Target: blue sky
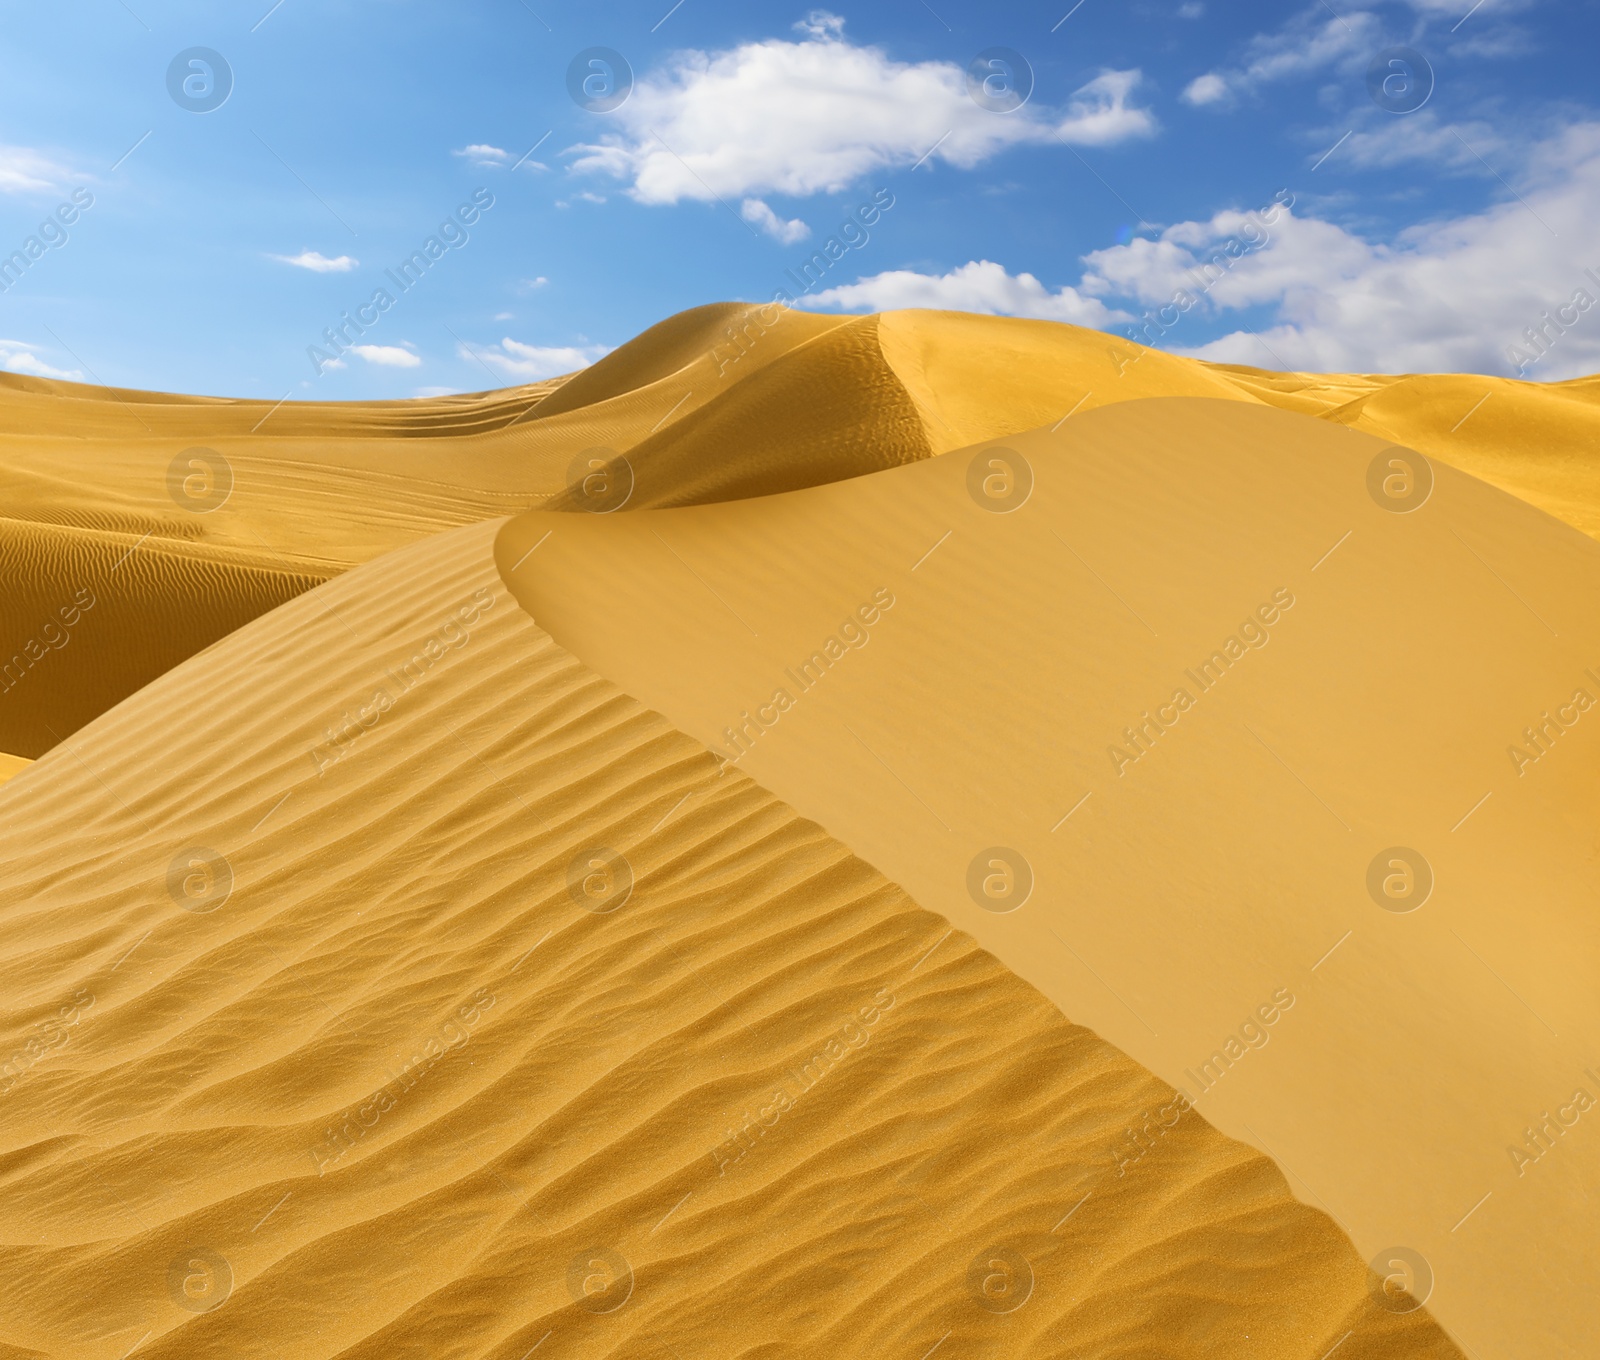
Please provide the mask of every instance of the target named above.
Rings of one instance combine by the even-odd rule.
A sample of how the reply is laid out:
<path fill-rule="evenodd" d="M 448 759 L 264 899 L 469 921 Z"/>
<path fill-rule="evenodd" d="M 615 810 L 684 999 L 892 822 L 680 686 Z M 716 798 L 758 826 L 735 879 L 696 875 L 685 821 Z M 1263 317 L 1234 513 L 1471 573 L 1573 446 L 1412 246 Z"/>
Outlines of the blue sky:
<path fill-rule="evenodd" d="M 875 192 L 894 202 L 830 269 L 804 305 L 850 310 L 917 305 L 1039 316 L 1151 336 L 1162 348 L 1256 366 L 1387 371 L 1470 370 L 1555 379 L 1600 370 L 1600 313 L 1573 301 L 1580 290 L 1600 301 L 1600 0 L 1403 0 L 1287 6 L 1205 0 L 1058 0 L 1052 5 L 910 0 L 810 9 L 701 0 L 593 3 L 505 0 L 450 7 L 401 0 L 63 1 L 51 6 L 7 6 L 0 45 L 0 258 L 23 252 L 0 294 L 0 367 L 146 388 L 294 400 L 396 397 L 503 385 L 572 370 L 677 310 L 720 299 L 767 300 Z M 635 75 L 629 99 L 607 113 L 580 107 L 567 90 L 573 57 L 596 46 L 622 53 Z M 1396 46 L 1420 52 L 1433 72 L 1428 102 L 1407 113 L 1378 107 L 1367 80 L 1374 56 Z M 220 52 L 233 76 L 227 102 L 204 114 L 180 106 L 167 87 L 173 57 L 193 47 Z M 977 53 L 1011 48 L 1032 72 L 1028 103 L 1004 112 L 971 97 L 965 72 Z M 385 279 L 481 189 L 494 200 L 405 294 Z M 381 287 L 396 298 L 331 366 L 307 353 Z"/>

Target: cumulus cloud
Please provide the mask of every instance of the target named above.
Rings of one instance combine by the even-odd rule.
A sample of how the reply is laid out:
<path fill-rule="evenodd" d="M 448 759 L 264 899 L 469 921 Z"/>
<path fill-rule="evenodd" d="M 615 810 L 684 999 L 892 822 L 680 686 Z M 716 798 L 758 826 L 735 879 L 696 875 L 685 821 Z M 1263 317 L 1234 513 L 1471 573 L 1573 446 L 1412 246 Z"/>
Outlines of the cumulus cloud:
<path fill-rule="evenodd" d="M 0 193 L 33 194 L 58 191 L 72 176 L 72 172 L 32 148 L 0 144 Z"/>
<path fill-rule="evenodd" d="M 38 377 L 69 381 L 82 382 L 85 376 L 81 371 L 58 369 L 39 359 L 35 352 L 36 347 L 24 342 L 0 339 L 0 366 L 9 371 Z"/>
<path fill-rule="evenodd" d="M 350 346 L 350 351 L 372 364 L 389 367 L 413 368 L 422 365 L 422 359 L 409 349 L 396 346 L 362 344 Z"/>
<path fill-rule="evenodd" d="M 783 244 L 792 244 L 807 238 L 811 233 L 809 226 L 803 221 L 796 219 L 786 221 L 778 216 L 764 200 L 751 198 L 744 201 L 741 207 L 742 217 Z"/>
<path fill-rule="evenodd" d="M 320 273 L 341 272 L 349 272 L 359 266 L 359 261 L 347 255 L 329 258 L 314 250 L 306 250 L 297 255 L 291 256 L 274 254 L 269 257 L 283 263 Z"/>
<path fill-rule="evenodd" d="M 1515 197 L 1470 214 L 1412 226 L 1390 243 L 1370 241 L 1342 226 L 1313 216 L 1279 215 L 1263 244 L 1240 255 L 1198 299 L 1198 316 L 1215 318 L 1254 309 L 1267 312 L 1267 326 L 1234 331 L 1206 344 L 1184 346 L 1180 329 L 1161 343 L 1176 351 L 1218 361 L 1321 371 L 1516 373 L 1521 366 L 1509 352 L 1514 344 L 1526 354 L 1545 352 L 1526 368 L 1525 377 L 1562 378 L 1600 371 L 1600 283 L 1583 271 L 1600 269 L 1591 223 L 1600 218 L 1600 123 L 1579 124 L 1524 153 L 1526 168 Z M 1221 241 L 1245 232 L 1246 214 L 1225 212 L 1207 221 L 1178 223 L 1153 240 L 1143 238 L 1089 255 L 1081 290 L 1095 297 L 1128 298 L 1149 305 L 1170 303 L 1177 288 L 1192 294 Z M 1573 324 L 1546 329 L 1538 347 L 1527 337 L 1570 304 L 1579 288 L 1596 304 L 1577 313 Z"/>
<path fill-rule="evenodd" d="M 1007 114 L 981 108 L 968 94 L 965 68 L 950 62 L 899 63 L 877 47 L 854 45 L 845 39 L 837 16 L 814 12 L 801 26 L 803 39 L 748 42 L 725 52 L 685 51 L 637 81 L 631 98 L 612 115 L 621 130 L 570 150 L 574 171 L 603 174 L 627 182 L 630 196 L 648 205 L 780 194 L 793 197 L 840 191 L 872 172 L 934 159 L 969 169 L 1012 146 L 1060 141 L 1105 147 L 1156 131 L 1154 115 L 1132 101 L 1142 76 L 1138 70 L 1107 70 L 1076 91 L 1063 108 L 1051 110 L 1032 103 Z"/>
<path fill-rule="evenodd" d="M 1201 74 L 1187 85 L 1180 97 L 1196 107 L 1223 105 L 1270 83 L 1304 77 L 1323 68 L 1363 65 L 1381 44 L 1382 23 L 1375 14 L 1355 10 L 1341 17 L 1330 17 L 1324 8 L 1317 6 L 1296 16 L 1277 32 L 1255 35 L 1247 44 L 1240 64 Z"/>
<path fill-rule="evenodd" d="M 482 168 L 500 168 L 511 162 L 511 156 L 507 151 L 489 144 L 470 144 L 462 148 L 451 151 L 453 156 L 468 160 L 472 165 Z"/>
<path fill-rule="evenodd" d="M 508 376 L 523 381 L 534 381 L 562 375 L 586 367 L 611 351 L 607 346 L 540 347 L 523 343 L 507 337 L 497 345 L 484 348 L 470 348 L 464 344 L 457 350 L 460 357 L 479 361 Z"/>
<path fill-rule="evenodd" d="M 1054 320 L 1090 327 L 1101 327 L 1133 318 L 1068 285 L 1052 291 L 1030 273 L 1009 274 L 1000 264 L 985 260 L 970 262 L 940 276 L 905 270 L 891 271 L 816 294 L 803 305 L 861 311 L 879 311 L 906 308 L 932 308 Z"/>

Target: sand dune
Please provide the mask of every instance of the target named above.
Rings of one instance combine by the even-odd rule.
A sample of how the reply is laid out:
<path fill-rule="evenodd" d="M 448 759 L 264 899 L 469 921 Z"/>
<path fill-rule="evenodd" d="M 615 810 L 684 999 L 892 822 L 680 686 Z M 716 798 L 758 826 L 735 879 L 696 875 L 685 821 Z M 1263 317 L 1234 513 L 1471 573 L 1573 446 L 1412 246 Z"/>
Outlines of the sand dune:
<path fill-rule="evenodd" d="M 1326 1206 L 1370 1258 L 1399 1243 L 1432 1262 L 1436 1316 L 1477 1353 L 1588 1357 L 1600 1318 L 1600 1236 L 1587 1209 L 1600 1194 L 1600 1133 L 1587 1127 L 1600 1089 L 1594 745 L 1600 730 L 1600 546 L 1476 479 L 1338 425 L 1244 403 L 1174 398 L 1104 407 L 1043 430 L 857 480 L 770 498 L 625 516 L 525 514 L 505 530 L 497 551 L 505 577 L 556 641 L 829 831 L 1096 1032 L 1190 1095 L 1216 1126 L 1276 1157 L 1307 1201 Z"/>
<path fill-rule="evenodd" d="M 99 576 L 125 559 L 142 567 L 132 608 L 105 610 L 80 645 L 51 656 L 52 695 L 38 684 L 0 694 L 0 750 L 31 756 L 237 625 L 331 575 L 443 530 L 545 505 L 568 509 L 589 466 L 626 455 L 631 509 L 767 494 L 857 476 L 1059 421 L 1106 405 L 1157 396 L 1214 397 L 1293 410 L 1408 443 L 1600 536 L 1600 477 L 1591 454 L 1600 433 L 1600 383 L 1542 385 L 1469 377 L 1402 378 L 1272 374 L 1200 363 L 1061 324 L 918 310 L 857 319 L 720 303 L 669 318 L 570 379 L 423 401 L 340 403 L 247 401 L 175 396 L 0 375 L 0 564 L 30 588 L 0 595 L 0 639 L 13 640 L 4 664 L 83 588 L 85 563 Z"/>
<path fill-rule="evenodd" d="M 0 784 L 27 768 L 31 762 L 23 758 L 0 753 Z"/>
<path fill-rule="evenodd" d="M 551 643 L 502 588 L 486 523 L 389 555 L 276 609 L 141 690 L 0 788 L 0 861 L 5 903 L 0 1235 L 8 1355 L 522 1357 L 538 1345 L 559 1356 L 921 1355 L 940 1342 L 959 1355 L 1304 1357 L 1459 1356 L 1423 1310 L 1398 1315 L 1373 1302 L 1367 1269 L 1331 1221 L 1294 1200 L 1274 1165 L 1175 1105 L 1172 1092 L 802 818 Z"/>

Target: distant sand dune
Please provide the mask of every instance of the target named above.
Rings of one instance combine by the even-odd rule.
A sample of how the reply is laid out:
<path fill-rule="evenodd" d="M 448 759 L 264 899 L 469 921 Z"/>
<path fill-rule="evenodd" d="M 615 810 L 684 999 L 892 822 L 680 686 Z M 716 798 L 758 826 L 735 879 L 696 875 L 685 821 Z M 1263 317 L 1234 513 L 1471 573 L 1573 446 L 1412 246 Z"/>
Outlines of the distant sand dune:
<path fill-rule="evenodd" d="M 492 522 L 390 554 L 281 606 L 141 689 L 0 788 L 1 1033 L 0 1130 L 0 1354 L 72 1357 L 484 1357 L 849 1356 L 1241 1357 L 1247 1360 L 1460 1356 L 1424 1311 L 1395 1315 L 1371 1302 L 1367 1268 L 1327 1217 L 1296 1202 L 1271 1162 L 1173 1106 L 1172 1093 L 806 821 L 572 658 L 518 610 L 494 571 Z"/>

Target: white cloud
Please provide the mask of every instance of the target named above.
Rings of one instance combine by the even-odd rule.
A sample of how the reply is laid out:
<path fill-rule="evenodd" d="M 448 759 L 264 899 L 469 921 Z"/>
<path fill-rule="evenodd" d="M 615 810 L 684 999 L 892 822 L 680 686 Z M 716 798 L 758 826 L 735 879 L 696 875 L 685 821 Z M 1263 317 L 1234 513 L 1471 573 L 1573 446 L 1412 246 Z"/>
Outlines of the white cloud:
<path fill-rule="evenodd" d="M 314 250 L 304 250 L 299 255 L 291 256 L 273 254 L 268 257 L 280 262 L 319 273 L 340 272 L 348 272 L 358 267 L 359 261 L 347 255 L 329 258 Z"/>
<path fill-rule="evenodd" d="M 1242 64 L 1199 75 L 1185 88 L 1182 98 L 1193 106 L 1217 105 L 1270 83 L 1302 77 L 1328 67 L 1352 68 L 1367 62 L 1380 45 L 1381 21 L 1369 11 L 1352 11 L 1340 17 L 1332 17 L 1319 5 L 1299 14 L 1277 32 L 1257 35 L 1247 43 Z"/>
<path fill-rule="evenodd" d="M 72 172 L 37 151 L 20 146 L 0 145 L 0 193 L 34 194 L 59 190 L 65 181 L 73 177 Z"/>
<path fill-rule="evenodd" d="M 1178 17 L 1190 20 L 1198 19 L 1205 14 L 1205 5 L 1198 0 L 1187 0 L 1187 2 L 1180 4 L 1177 11 Z"/>
<path fill-rule="evenodd" d="M 586 367 L 611 351 L 609 347 L 596 345 L 557 347 L 542 347 L 525 344 L 507 337 L 499 345 L 485 348 L 470 348 L 463 344 L 457 351 L 460 357 L 485 363 L 509 377 L 524 381 L 533 381 L 565 374 Z"/>
<path fill-rule="evenodd" d="M 474 166 L 482 168 L 502 168 L 513 159 L 508 151 L 489 144 L 470 144 L 462 148 L 453 150 L 451 154 L 456 157 L 466 159 Z"/>
<path fill-rule="evenodd" d="M 41 360 L 34 354 L 35 347 L 24 342 L 0 339 L 0 366 L 9 371 L 38 377 L 77 382 L 84 382 L 84 374 L 78 370 L 63 370 L 55 368 Z"/>
<path fill-rule="evenodd" d="M 793 244 L 810 236 L 811 230 L 803 220 L 795 219 L 786 221 L 778 216 L 766 202 L 760 199 L 745 199 L 740 208 L 744 220 L 755 225 L 783 244 Z"/>
<path fill-rule="evenodd" d="M 943 275 L 929 275 L 906 270 L 891 271 L 816 294 L 802 305 L 865 311 L 879 311 L 906 308 L 932 308 L 1055 320 L 1090 327 L 1102 327 L 1131 318 L 1128 313 L 1110 308 L 1097 298 L 1087 297 L 1069 285 L 1052 292 L 1031 273 L 1009 274 L 1001 265 L 986 260 L 970 262 Z"/>
<path fill-rule="evenodd" d="M 1372 242 L 1331 221 L 1285 214 L 1270 226 L 1266 243 L 1235 260 L 1198 303 L 1198 317 L 1263 308 L 1269 323 L 1257 333 L 1242 329 L 1206 344 L 1182 348 L 1183 330 L 1174 330 L 1163 346 L 1219 361 L 1320 371 L 1512 373 L 1507 348 L 1515 343 L 1532 352 L 1523 332 L 1540 326 L 1583 287 L 1596 303 L 1561 334 L 1546 333 L 1547 354 L 1525 374 L 1546 380 L 1600 371 L 1600 285 L 1582 272 L 1600 267 L 1592 225 L 1600 216 L 1600 123 L 1586 123 L 1525 151 L 1519 195 L 1478 212 L 1407 228 L 1393 243 Z M 1244 232 L 1245 214 L 1223 213 L 1206 222 L 1188 222 L 1169 228 L 1156 240 L 1141 239 L 1089 255 L 1082 290 L 1096 297 L 1132 297 L 1146 304 L 1169 303 L 1177 287 L 1196 292 L 1194 273 L 1226 238 Z"/>
<path fill-rule="evenodd" d="M 354 345 L 349 347 L 351 352 L 358 355 L 368 362 L 379 366 L 409 368 L 420 367 L 423 360 L 409 349 L 396 346 L 368 345 Z"/>
<path fill-rule="evenodd" d="M 573 147 L 575 172 L 602 173 L 627 182 L 629 195 L 648 205 L 777 194 L 793 197 L 840 191 L 872 172 L 935 158 L 967 170 L 1012 146 L 1055 141 L 1104 147 L 1155 132 L 1155 117 L 1130 101 L 1142 77 L 1138 70 L 1106 71 L 1075 92 L 1064 109 L 1050 110 L 1032 102 L 1010 113 L 990 112 L 968 96 L 965 68 L 952 62 L 899 63 L 875 47 L 858 47 L 843 39 L 836 16 L 814 13 L 802 26 L 806 39 L 750 42 L 722 52 L 687 51 L 637 81 L 632 97 L 612 115 L 621 129 L 595 144 Z"/>

